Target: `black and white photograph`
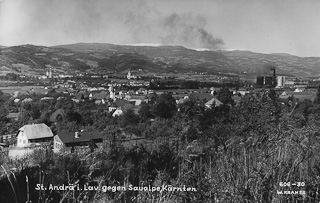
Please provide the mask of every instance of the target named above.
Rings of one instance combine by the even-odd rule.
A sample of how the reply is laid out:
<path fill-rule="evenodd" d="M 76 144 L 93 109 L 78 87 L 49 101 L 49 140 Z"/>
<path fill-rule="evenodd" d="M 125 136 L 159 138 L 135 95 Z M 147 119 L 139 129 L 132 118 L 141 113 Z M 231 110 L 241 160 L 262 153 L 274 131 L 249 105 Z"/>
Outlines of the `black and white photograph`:
<path fill-rule="evenodd" d="M 320 203 L 320 1 L 315 0 L 0 0 L 0 203 Z"/>

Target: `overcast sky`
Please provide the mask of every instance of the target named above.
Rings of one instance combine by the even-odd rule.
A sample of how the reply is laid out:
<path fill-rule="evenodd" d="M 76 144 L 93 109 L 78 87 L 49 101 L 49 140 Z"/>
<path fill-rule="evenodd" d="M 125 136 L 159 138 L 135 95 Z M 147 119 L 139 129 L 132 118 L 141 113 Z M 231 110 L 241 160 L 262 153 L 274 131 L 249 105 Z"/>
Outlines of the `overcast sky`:
<path fill-rule="evenodd" d="M 320 1 L 316 0 L 0 0 L 0 45 L 8 46 L 26 44 L 43 45 L 47 46 L 81 42 L 95 42 L 121 44 L 131 44 L 142 43 L 182 45 L 191 48 L 228 49 L 243 49 L 263 53 L 287 53 L 300 56 L 320 56 Z"/>

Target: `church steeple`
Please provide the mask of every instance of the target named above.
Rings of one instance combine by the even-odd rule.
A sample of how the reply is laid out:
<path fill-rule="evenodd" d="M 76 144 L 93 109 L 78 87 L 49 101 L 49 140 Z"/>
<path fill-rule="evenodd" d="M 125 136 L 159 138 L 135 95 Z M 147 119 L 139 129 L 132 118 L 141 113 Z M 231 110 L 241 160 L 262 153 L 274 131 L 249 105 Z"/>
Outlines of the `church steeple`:
<path fill-rule="evenodd" d="M 130 70 L 129 71 L 127 75 L 127 79 L 131 79 L 132 78 Z"/>

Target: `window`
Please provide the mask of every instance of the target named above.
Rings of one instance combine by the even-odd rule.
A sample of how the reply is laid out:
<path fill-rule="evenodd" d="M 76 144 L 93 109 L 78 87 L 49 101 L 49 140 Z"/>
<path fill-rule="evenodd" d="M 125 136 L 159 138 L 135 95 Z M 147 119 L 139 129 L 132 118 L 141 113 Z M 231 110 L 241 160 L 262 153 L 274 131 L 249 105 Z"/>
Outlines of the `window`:
<path fill-rule="evenodd" d="M 23 140 L 24 145 L 26 142 L 26 140 Z"/>

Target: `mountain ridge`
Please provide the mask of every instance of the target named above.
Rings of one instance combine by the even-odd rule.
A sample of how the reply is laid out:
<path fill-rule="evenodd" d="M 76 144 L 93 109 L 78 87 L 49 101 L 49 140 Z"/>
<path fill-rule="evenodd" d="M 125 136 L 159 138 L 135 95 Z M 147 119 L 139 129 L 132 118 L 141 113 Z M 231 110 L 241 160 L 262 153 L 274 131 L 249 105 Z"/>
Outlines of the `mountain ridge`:
<path fill-rule="evenodd" d="M 109 43 L 77 43 L 73 44 L 69 44 L 46 47 L 47 46 L 24 45 L 0 48 L 0 67 L 2 67 L 2 71 L 13 72 L 19 74 L 34 74 L 38 72 L 42 73 L 48 68 L 54 68 L 57 73 L 72 73 L 89 72 L 93 73 L 120 72 L 131 70 L 139 70 L 149 72 L 177 72 L 194 71 L 199 72 L 222 73 L 234 75 L 259 75 L 269 73 L 267 66 L 276 66 L 278 74 L 287 74 L 299 76 L 311 76 L 320 75 L 320 57 L 301 57 L 283 53 L 265 54 L 257 53 L 247 50 L 220 50 L 216 51 L 208 50 L 199 51 L 181 46 L 172 46 L 168 45 L 160 46 L 153 46 L 117 45 Z"/>

